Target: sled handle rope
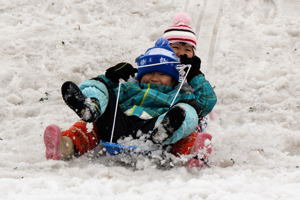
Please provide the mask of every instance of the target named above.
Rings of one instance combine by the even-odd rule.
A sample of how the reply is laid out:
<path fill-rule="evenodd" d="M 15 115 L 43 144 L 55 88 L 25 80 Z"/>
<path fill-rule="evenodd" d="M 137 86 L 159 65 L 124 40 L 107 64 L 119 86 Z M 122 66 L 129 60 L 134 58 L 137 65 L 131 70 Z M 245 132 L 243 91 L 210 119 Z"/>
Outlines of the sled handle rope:
<path fill-rule="evenodd" d="M 115 124 L 117 112 L 119 99 L 121 86 L 124 81 L 123 79 L 119 79 L 118 91 L 117 96 L 115 109 L 113 122 L 111 135 L 110 142 L 111 144 L 113 139 L 114 133 Z"/>
<path fill-rule="evenodd" d="M 191 66 L 190 64 L 186 65 L 180 65 L 183 66 L 181 70 L 183 70 L 187 67 L 188 69 L 185 73 L 183 79 L 182 79 L 179 87 L 170 105 L 171 108 L 175 102 L 176 99 L 183 85 L 190 70 Z"/>

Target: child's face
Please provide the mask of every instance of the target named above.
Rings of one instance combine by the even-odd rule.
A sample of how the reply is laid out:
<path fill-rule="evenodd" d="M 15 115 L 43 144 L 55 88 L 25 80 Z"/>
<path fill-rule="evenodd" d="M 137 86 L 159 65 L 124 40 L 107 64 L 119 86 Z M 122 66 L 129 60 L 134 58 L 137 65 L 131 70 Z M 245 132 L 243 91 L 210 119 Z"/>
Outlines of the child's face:
<path fill-rule="evenodd" d="M 174 81 L 172 77 L 163 73 L 159 72 L 152 72 L 144 75 L 143 76 L 141 79 L 141 83 L 146 83 L 159 84 L 163 85 L 172 86 L 174 83 Z"/>
<path fill-rule="evenodd" d="M 194 51 L 192 46 L 188 44 L 180 42 L 176 42 L 178 43 L 174 43 L 170 44 L 171 47 L 178 57 L 182 55 L 186 54 L 188 58 L 192 58 L 194 55 Z"/>

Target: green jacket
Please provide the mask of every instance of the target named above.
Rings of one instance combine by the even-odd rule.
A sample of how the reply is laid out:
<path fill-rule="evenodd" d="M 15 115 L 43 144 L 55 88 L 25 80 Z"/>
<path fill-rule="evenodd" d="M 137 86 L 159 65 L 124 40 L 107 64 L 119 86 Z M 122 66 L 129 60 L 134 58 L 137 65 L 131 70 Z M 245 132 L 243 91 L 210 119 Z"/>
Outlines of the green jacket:
<path fill-rule="evenodd" d="M 121 84 L 121 87 L 119 99 L 119 108 L 129 116 L 134 115 L 144 119 L 147 119 L 159 116 L 168 111 L 175 95 L 179 87 L 179 83 L 176 87 L 154 84 L 150 84 L 140 83 L 136 81 L 129 81 Z M 196 100 L 201 111 L 199 115 L 202 117 L 208 114 L 212 110 L 216 103 L 217 99 L 214 91 L 210 84 L 203 75 L 196 75 L 189 84 L 194 90 L 188 90 L 182 89 L 175 100 L 175 104 L 183 100 Z M 108 102 L 108 96 L 96 94 L 92 91 L 84 91 L 86 88 L 95 86 L 95 80 L 88 80 L 79 85 L 85 96 L 98 98 L 99 102 Z M 100 78 L 110 87 L 114 89 L 116 96 L 118 91 L 118 84 L 113 83 L 103 75 L 97 77 Z M 97 90 L 106 90 L 104 84 L 98 82 Z M 103 110 L 106 105 L 99 105 Z M 103 92 L 100 94 L 104 94 L 108 92 Z"/>

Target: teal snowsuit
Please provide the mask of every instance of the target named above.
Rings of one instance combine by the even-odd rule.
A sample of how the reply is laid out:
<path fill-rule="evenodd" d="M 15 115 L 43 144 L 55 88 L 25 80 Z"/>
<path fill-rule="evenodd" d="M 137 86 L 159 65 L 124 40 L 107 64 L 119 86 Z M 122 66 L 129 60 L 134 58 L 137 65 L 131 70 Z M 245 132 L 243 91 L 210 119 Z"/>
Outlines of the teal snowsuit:
<path fill-rule="evenodd" d="M 166 113 L 170 108 L 170 106 L 178 89 L 179 85 L 175 86 L 169 86 L 154 84 L 147 84 L 134 81 L 129 81 L 121 84 L 119 100 L 119 108 L 128 116 L 135 116 L 146 120 L 156 118 L 155 127 L 159 125 Z M 189 83 L 193 90 L 187 91 L 183 89 L 180 91 L 175 101 L 174 106 L 179 106 L 186 111 L 185 119 L 181 127 L 174 132 L 172 136 L 165 141 L 164 144 L 172 144 L 187 136 L 195 130 L 198 124 L 198 119 L 207 115 L 212 110 L 216 103 L 217 99 L 214 91 L 210 84 L 203 75 L 197 75 Z M 86 97 L 95 98 L 100 102 L 100 110 L 102 115 L 105 112 L 109 99 L 108 87 L 112 88 L 116 96 L 118 91 L 118 84 L 113 83 L 103 75 L 98 76 L 104 83 L 97 80 L 86 80 L 78 86 Z M 185 102 L 185 100 L 196 100 L 197 104 L 201 111 L 197 113 L 194 107 Z"/>

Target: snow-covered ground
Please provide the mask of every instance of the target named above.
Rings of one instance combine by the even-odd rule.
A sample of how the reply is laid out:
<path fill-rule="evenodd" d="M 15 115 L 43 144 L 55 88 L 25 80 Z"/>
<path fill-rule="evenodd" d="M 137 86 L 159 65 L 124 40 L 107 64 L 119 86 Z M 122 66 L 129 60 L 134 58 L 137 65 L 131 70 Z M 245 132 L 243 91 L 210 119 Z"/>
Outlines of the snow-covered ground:
<path fill-rule="evenodd" d="M 0 0 L 0 121 L 1 125 L 0 138 L 0 200 L 43 199 L 71 200 L 94 199 L 120 199 L 124 200 L 147 199 L 159 199 L 254 200 L 295 200 L 300 198 L 300 18 L 300 0 L 163 0 L 124 0 Z M 134 59 L 152 45 L 170 23 L 174 14 L 181 11 L 189 12 L 198 36 L 198 54 L 202 59 L 202 70 L 215 88 L 219 102 L 215 108 L 217 119 L 210 122 L 208 130 L 213 136 L 214 151 L 211 160 L 211 167 L 197 171 L 190 171 L 183 167 L 178 167 L 168 170 L 156 169 L 153 165 L 145 166 L 138 170 L 121 166 L 107 166 L 100 162 L 83 157 L 69 162 L 57 161 L 47 161 L 44 156 L 43 131 L 48 124 L 56 123 L 63 129 L 67 128 L 79 118 L 64 104 L 60 94 L 60 85 L 68 79 L 78 83 L 103 72 L 109 67 L 121 61 L 134 63 Z M 231 160 L 235 161 L 233 166 L 224 167 Z"/>

